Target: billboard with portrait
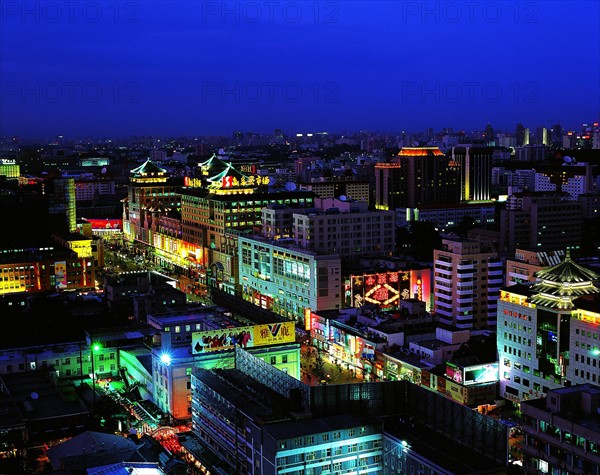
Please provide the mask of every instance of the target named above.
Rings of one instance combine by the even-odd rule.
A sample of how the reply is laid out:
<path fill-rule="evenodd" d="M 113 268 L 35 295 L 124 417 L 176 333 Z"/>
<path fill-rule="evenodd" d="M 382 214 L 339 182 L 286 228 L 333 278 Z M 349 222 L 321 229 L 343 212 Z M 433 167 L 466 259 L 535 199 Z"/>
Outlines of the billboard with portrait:
<path fill-rule="evenodd" d="M 67 265 L 66 261 L 56 261 L 54 267 L 55 285 L 57 289 L 65 289 L 68 287 L 67 270 Z"/>

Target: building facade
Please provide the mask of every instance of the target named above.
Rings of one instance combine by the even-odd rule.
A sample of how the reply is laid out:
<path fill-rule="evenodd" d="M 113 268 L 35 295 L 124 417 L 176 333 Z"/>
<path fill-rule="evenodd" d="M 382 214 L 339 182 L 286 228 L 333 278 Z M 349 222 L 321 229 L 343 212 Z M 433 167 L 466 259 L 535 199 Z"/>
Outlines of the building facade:
<path fill-rule="evenodd" d="M 496 325 L 497 304 L 500 288 L 503 283 L 503 265 L 496 252 L 485 252 L 480 243 L 475 241 L 442 239 L 442 249 L 434 249 L 434 301 L 435 313 L 440 317 L 440 322 L 462 329 L 494 329 Z"/>
<path fill-rule="evenodd" d="M 525 442 L 523 446 L 523 468 L 525 473 L 565 473 L 599 475 L 600 471 L 600 386 L 587 383 L 549 391 L 546 398 L 526 401 L 521 404 L 521 410 L 523 414 L 523 428 L 525 435 Z"/>
<path fill-rule="evenodd" d="M 259 236 L 239 236 L 238 242 L 240 259 L 239 272 L 243 298 L 262 308 L 266 309 L 304 325 L 306 311 L 339 309 L 341 304 L 341 261 L 339 255 L 317 253 L 295 245 L 286 240 L 272 241 Z"/>
<path fill-rule="evenodd" d="M 593 299 L 600 293 L 597 283 L 600 275 L 574 262 L 568 254 L 561 263 L 536 272 L 537 281 L 532 284 L 518 284 L 502 288 L 498 308 L 498 327 L 497 331 L 500 379 L 500 396 L 516 402 L 544 396 L 551 390 L 570 385 L 576 382 L 593 382 L 597 378 L 599 359 L 597 324 L 598 301 Z"/>

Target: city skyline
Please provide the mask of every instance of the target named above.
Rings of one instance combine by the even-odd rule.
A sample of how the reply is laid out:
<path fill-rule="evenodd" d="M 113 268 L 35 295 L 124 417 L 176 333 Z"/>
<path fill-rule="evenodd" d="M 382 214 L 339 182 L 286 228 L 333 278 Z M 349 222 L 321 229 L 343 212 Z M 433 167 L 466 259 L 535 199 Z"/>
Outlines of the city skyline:
<path fill-rule="evenodd" d="M 269 133 L 277 127 L 286 132 L 346 130 L 417 131 L 427 129 L 483 130 L 488 121 L 497 130 L 513 131 L 517 122 L 533 129 L 560 124 L 565 130 L 579 130 L 581 123 L 598 121 L 600 110 L 600 47 L 597 2 L 376 2 L 112 2 L 108 4 L 60 2 L 3 2 L 1 8 L 0 58 L 0 136 L 126 137 L 136 135 L 178 136 L 229 135 L 235 130 Z"/>

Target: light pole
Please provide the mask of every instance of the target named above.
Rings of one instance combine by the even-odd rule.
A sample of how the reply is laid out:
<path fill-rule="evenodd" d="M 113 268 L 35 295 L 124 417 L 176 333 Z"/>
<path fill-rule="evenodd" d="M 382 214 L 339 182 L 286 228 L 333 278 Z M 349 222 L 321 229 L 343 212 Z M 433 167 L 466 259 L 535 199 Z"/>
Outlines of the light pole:
<path fill-rule="evenodd" d="M 94 343 L 91 347 L 91 351 L 92 373 L 92 382 L 93 398 L 92 411 L 96 410 L 95 409 L 96 400 L 96 396 L 95 379 L 96 381 L 94 364 L 95 356 L 95 352 L 100 350 L 100 345 L 96 343 Z"/>

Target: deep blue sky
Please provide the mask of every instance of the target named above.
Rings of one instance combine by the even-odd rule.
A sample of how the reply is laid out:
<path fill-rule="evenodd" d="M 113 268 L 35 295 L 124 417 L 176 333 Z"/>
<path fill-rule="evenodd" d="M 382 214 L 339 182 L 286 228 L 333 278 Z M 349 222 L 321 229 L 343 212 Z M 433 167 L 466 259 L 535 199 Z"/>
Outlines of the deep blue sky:
<path fill-rule="evenodd" d="M 596 0 L 479 1 L 283 1 L 229 2 L 196 0 L 182 1 L 19 1 L 1 0 L 0 11 L 0 136 L 96 136 L 229 134 L 234 130 L 267 132 L 280 127 L 286 132 L 377 130 L 382 131 L 418 131 L 428 127 L 482 130 L 489 121 L 497 129 L 513 130 L 518 121 L 533 129 L 559 122 L 566 128 L 579 128 L 582 122 L 596 122 L 600 115 L 600 2 Z"/>

